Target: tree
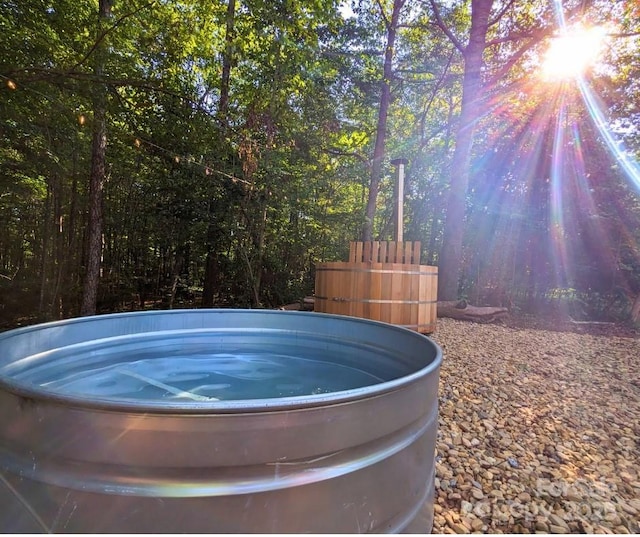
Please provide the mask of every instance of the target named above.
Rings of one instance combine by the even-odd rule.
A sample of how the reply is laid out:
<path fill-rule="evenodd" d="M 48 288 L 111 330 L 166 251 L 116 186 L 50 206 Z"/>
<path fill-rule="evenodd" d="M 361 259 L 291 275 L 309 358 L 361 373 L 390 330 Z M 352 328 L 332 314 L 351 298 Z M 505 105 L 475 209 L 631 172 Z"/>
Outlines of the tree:
<path fill-rule="evenodd" d="M 450 175 L 451 179 L 443 241 L 443 247 L 439 261 L 440 274 L 438 295 L 441 300 L 455 300 L 458 295 L 458 280 L 462 258 L 462 249 L 466 195 L 469 182 L 471 151 L 475 123 L 481 114 L 483 57 L 489 25 L 489 19 L 494 0 L 472 0 L 471 24 L 468 44 L 463 46 L 444 24 L 440 22 L 441 28 L 456 45 L 463 55 L 465 66 L 462 88 L 462 102 Z M 437 4 L 431 0 L 432 7 L 437 20 L 441 21 Z"/>
<path fill-rule="evenodd" d="M 371 169 L 367 202 L 365 213 L 365 221 L 363 226 L 362 241 L 371 241 L 373 237 L 373 223 L 377 205 L 377 199 L 383 160 L 385 156 L 385 149 L 387 133 L 387 123 L 391 98 L 391 85 L 394 74 L 393 63 L 397 32 L 401 13 L 406 0 L 394 0 L 389 18 L 385 12 L 383 4 L 379 3 L 382 18 L 386 29 L 386 40 L 382 78 L 380 85 L 380 101 L 378 111 L 378 116 L 373 154 L 371 161 Z"/>
<path fill-rule="evenodd" d="M 111 17 L 112 0 L 99 0 L 98 18 L 94 65 L 94 73 L 96 80 L 94 84 L 92 138 L 91 167 L 89 189 L 89 210 L 86 265 L 84 278 L 82 302 L 80 311 L 81 315 L 95 315 L 97 299 L 102 250 L 103 214 L 103 189 L 107 173 L 106 168 L 106 156 L 107 134 L 106 129 L 107 89 L 101 80 L 104 75 L 105 64 L 108 47 L 106 25 Z"/>
<path fill-rule="evenodd" d="M 500 2 L 495 0 L 471 0 L 468 42 L 464 43 L 445 22 L 441 13 L 442 9 L 435 0 L 430 0 L 435 22 L 444 34 L 451 40 L 462 55 L 464 62 L 464 72 L 462 84 L 462 98 L 450 174 L 450 187 L 447 204 L 447 210 L 442 249 L 439 264 L 443 276 L 439 280 L 439 297 L 443 300 L 455 300 L 458 295 L 458 286 L 462 269 L 463 253 L 462 249 L 465 226 L 466 197 L 471 173 L 470 168 L 475 129 L 479 121 L 487 112 L 488 95 L 494 90 L 493 86 L 503 78 L 523 56 L 549 32 L 549 11 L 542 8 L 542 15 L 535 18 L 528 15 L 535 11 L 533 6 L 523 6 L 513 1 Z M 487 66 L 485 56 L 488 48 L 504 46 L 509 45 L 502 54 L 495 54 L 498 63 L 490 77 L 485 71 Z M 499 28 L 495 39 L 488 40 L 491 27 Z M 511 15 L 511 24 L 503 23 Z"/>
<path fill-rule="evenodd" d="M 62 0 L 49 4 L 28 0 L 8 3 L 0 13 L 0 226 L 0 307 L 4 318 L 40 320 L 78 315 L 83 297 L 90 235 L 99 238 L 95 311 L 203 305 L 244 307 L 277 306 L 313 292 L 315 262 L 345 258 L 349 241 L 362 234 L 364 213 L 370 210 L 371 234 L 385 238 L 389 228 L 392 184 L 384 153 L 408 158 L 406 192 L 407 240 L 423 240 L 423 259 L 442 267 L 443 217 L 451 212 L 443 200 L 449 181 L 460 117 L 475 105 L 463 97 L 473 11 L 488 0 L 429 3 L 405 0 L 393 26 L 393 1 L 354 0 L 353 15 L 340 15 L 336 1 L 192 0 L 111 5 L 111 16 L 96 30 L 96 6 Z M 577 165 L 567 165 L 562 189 L 554 194 L 549 181 L 557 122 L 550 90 L 531 91 L 539 37 L 553 27 L 547 2 L 492 1 L 482 53 L 473 57 L 480 66 L 480 87 L 464 192 L 461 291 L 473 299 L 499 279 L 522 308 L 561 292 L 591 298 L 590 312 L 618 297 L 612 311 L 622 311 L 638 291 L 637 200 L 632 187 L 620 187 L 620 175 L 602 149 L 583 109 L 570 109 L 563 117 L 572 131 L 560 140 Z M 636 151 L 637 58 L 630 47 L 621 47 L 595 88 L 630 150 Z M 103 179 L 90 187 L 93 139 L 100 141 L 101 108 L 109 137 Z M 637 30 L 633 10 L 624 3 L 589 13 L 594 18 L 612 13 L 624 23 L 618 32 L 630 36 Z M 558 278 L 549 237 L 565 239 L 572 264 L 566 278 Z M 552 196 L 562 191 L 569 215 L 561 234 L 551 220 Z M 103 212 L 100 234 L 88 227 L 89 205 L 101 191 Z M 381 121 L 381 94 L 389 95 L 385 121 Z M 590 206 L 583 188 L 594 189 Z M 396 28 L 391 47 L 389 29 Z"/>
<path fill-rule="evenodd" d="M 236 0 L 229 0 L 226 13 L 224 41 L 225 45 L 222 57 L 222 72 L 219 91 L 220 95 L 216 117 L 219 125 L 220 140 L 218 146 L 221 148 L 226 146 L 226 140 L 228 135 L 229 117 L 230 80 L 232 67 L 235 61 L 234 49 Z M 207 254 L 205 262 L 205 269 L 203 287 L 203 306 L 211 308 L 214 304 L 214 298 L 215 290 L 218 284 L 219 272 L 219 264 L 218 239 L 221 234 L 219 228 L 219 217 L 216 213 L 216 204 L 212 200 L 209 205 L 210 212 L 207 236 Z"/>

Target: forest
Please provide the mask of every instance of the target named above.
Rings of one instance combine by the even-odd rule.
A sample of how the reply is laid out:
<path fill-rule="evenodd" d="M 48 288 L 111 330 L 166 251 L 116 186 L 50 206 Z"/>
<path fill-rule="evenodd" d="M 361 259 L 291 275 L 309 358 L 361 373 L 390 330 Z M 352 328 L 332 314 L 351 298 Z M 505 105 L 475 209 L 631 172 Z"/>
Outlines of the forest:
<path fill-rule="evenodd" d="M 563 314 L 578 321 L 638 322 L 640 301 L 640 4 L 633 0 L 123 0 L 0 0 L 0 329 L 42 321 L 107 312 L 188 307 L 274 308 L 313 295 L 316 263 L 347 259 L 350 240 L 391 240 L 394 226 L 394 159 L 405 158 L 404 240 L 421 241 L 423 262 L 440 267 L 439 297 L 535 315 Z M 573 73 L 586 42 L 565 54 L 552 47 L 575 31 L 600 35 L 597 54 Z M 547 70 L 556 59 L 556 75 Z"/>

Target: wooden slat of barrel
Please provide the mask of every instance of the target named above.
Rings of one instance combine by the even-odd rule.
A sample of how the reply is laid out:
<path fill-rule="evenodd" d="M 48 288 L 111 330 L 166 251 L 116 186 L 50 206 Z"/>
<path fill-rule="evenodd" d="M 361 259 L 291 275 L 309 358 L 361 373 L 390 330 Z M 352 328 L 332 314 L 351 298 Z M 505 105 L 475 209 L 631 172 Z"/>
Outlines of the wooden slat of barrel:
<path fill-rule="evenodd" d="M 372 243 L 371 256 L 371 261 L 374 262 L 379 262 L 380 245 L 380 241 L 373 241 Z"/>
<path fill-rule="evenodd" d="M 360 262 L 363 261 L 363 244 L 362 242 L 358 242 L 357 244 L 356 242 L 356 260 Z"/>
<path fill-rule="evenodd" d="M 429 300 L 431 288 L 428 280 L 428 276 L 422 270 L 419 279 L 420 283 L 418 296 L 420 302 L 426 302 Z M 430 305 L 427 304 L 425 307 L 420 310 L 417 323 L 418 327 L 429 323 L 431 310 L 430 309 Z"/>
<path fill-rule="evenodd" d="M 420 303 L 410 304 L 409 308 L 410 310 L 410 314 L 406 324 L 413 326 L 413 325 L 418 326 L 419 322 L 420 308 Z M 418 277 L 411 277 L 409 284 L 411 286 L 411 290 L 410 297 L 416 297 L 418 302 L 420 299 L 421 275 L 418 275 Z"/>
<path fill-rule="evenodd" d="M 370 262 L 416 264 L 420 264 L 420 253 L 421 245 L 420 241 L 356 241 L 350 241 L 349 262 Z"/>
<path fill-rule="evenodd" d="M 387 259 L 382 262 L 395 263 L 396 261 L 396 242 L 394 241 L 388 241 L 387 254 Z"/>
<path fill-rule="evenodd" d="M 372 241 L 368 241 L 364 243 L 363 252 L 363 257 L 362 261 L 364 262 L 368 262 L 372 261 L 371 253 L 372 245 Z"/>
<path fill-rule="evenodd" d="M 416 262 L 412 259 L 412 243 L 408 241 L 404 243 L 404 258 L 401 262 L 408 264 L 412 264 Z"/>
<path fill-rule="evenodd" d="M 426 303 L 425 307 L 421 309 L 418 322 L 418 330 L 422 332 L 431 332 L 435 330 L 437 311 L 437 277 L 438 271 L 437 267 L 421 265 L 422 269 L 421 279 L 420 296 L 419 300 Z"/>
<path fill-rule="evenodd" d="M 436 326 L 435 325 L 437 317 L 437 305 L 438 273 L 438 267 L 432 267 L 435 277 L 428 278 L 429 286 L 430 286 L 429 299 L 431 302 L 429 306 L 429 320 L 433 326 L 432 330 L 435 330 Z"/>
<path fill-rule="evenodd" d="M 379 254 L 378 259 L 376 262 L 385 262 L 387 254 L 388 244 L 388 242 L 384 241 L 385 242 L 380 242 Z"/>
<path fill-rule="evenodd" d="M 382 272 L 370 270 L 370 285 L 367 291 L 370 297 L 377 297 L 382 296 L 383 282 L 383 276 Z M 368 302 L 369 309 L 369 313 L 366 318 L 377 320 L 382 320 L 382 305 L 378 302 Z M 374 264 L 372 262 L 371 267 L 373 268 Z"/>
<path fill-rule="evenodd" d="M 405 275 L 401 264 L 394 263 L 389 266 L 385 267 L 392 271 L 388 276 L 391 281 L 391 293 L 390 316 L 388 322 L 395 324 L 404 324 L 408 320 L 405 319 L 406 307 L 402 307 L 401 304 L 404 300 L 410 299 L 408 292 L 411 292 L 405 286 Z"/>
<path fill-rule="evenodd" d="M 363 296 L 366 293 L 369 286 L 368 276 L 369 272 L 365 270 L 361 270 L 352 272 L 352 280 L 351 293 L 348 298 Z M 365 317 L 365 307 L 367 304 L 362 301 L 351 300 L 350 305 L 350 315 L 358 317 Z M 361 265 L 365 266 L 370 263 L 362 263 Z"/>
<path fill-rule="evenodd" d="M 418 324 L 420 312 L 420 303 L 410 304 L 410 315 L 407 324 L 417 326 Z M 411 296 L 416 298 L 416 301 L 419 302 L 420 298 L 420 285 L 421 287 L 420 274 L 416 277 L 412 277 L 410 280 L 411 290 Z M 420 265 L 413 265 L 418 267 Z"/>
<path fill-rule="evenodd" d="M 352 309 L 353 305 L 350 299 L 353 293 L 352 286 L 353 279 L 351 271 L 348 273 L 343 273 L 339 282 L 339 292 L 336 297 L 337 311 L 343 315 L 352 315 Z"/>
<path fill-rule="evenodd" d="M 416 264 L 420 264 L 421 256 L 421 242 L 419 241 L 414 241 L 413 244 L 413 253 L 411 261 L 411 263 Z"/>

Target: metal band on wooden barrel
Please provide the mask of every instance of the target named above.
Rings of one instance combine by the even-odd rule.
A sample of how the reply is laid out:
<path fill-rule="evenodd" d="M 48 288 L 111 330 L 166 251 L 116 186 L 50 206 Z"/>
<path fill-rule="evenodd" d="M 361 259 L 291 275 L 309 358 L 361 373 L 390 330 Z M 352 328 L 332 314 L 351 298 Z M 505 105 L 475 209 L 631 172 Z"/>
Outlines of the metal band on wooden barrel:
<path fill-rule="evenodd" d="M 364 269 L 342 268 L 327 268 L 321 267 L 316 269 L 317 272 L 321 271 L 326 272 L 338 272 L 361 273 L 391 274 L 403 274 L 420 275 L 437 276 L 439 272 L 409 271 L 404 270 L 384 269 Z"/>
<path fill-rule="evenodd" d="M 318 300 L 329 300 L 337 302 L 363 303 L 386 304 L 433 304 L 437 303 L 437 300 L 424 301 L 412 300 L 402 300 L 380 299 L 359 299 L 340 297 L 328 297 L 316 296 L 315 299 Z"/>

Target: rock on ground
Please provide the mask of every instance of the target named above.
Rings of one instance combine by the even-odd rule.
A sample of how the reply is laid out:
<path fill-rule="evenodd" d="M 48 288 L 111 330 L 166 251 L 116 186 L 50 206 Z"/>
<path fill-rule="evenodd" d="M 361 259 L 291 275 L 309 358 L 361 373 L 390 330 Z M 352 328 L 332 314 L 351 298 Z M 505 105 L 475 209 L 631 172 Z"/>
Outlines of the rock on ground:
<path fill-rule="evenodd" d="M 514 328 L 444 319 L 439 319 L 433 338 L 444 351 L 439 394 L 439 427 L 436 454 L 436 492 L 433 533 L 640 533 L 640 340 L 636 337 L 608 337 L 585 334 Z"/>

